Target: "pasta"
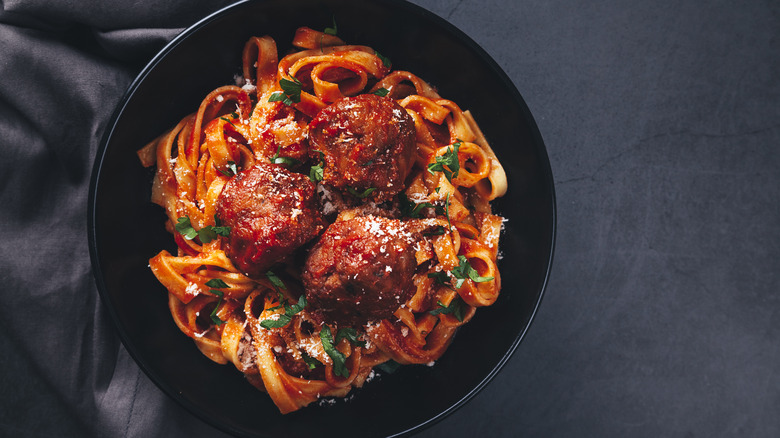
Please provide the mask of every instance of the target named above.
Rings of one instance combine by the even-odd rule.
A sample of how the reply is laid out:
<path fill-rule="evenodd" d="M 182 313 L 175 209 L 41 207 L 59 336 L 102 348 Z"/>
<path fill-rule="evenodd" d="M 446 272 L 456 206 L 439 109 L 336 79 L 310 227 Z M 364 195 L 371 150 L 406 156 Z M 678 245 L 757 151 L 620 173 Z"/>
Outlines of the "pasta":
<path fill-rule="evenodd" d="M 346 44 L 338 36 L 303 27 L 293 36 L 294 51 L 280 58 L 275 41 L 268 36 L 251 38 L 242 50 L 243 78 L 208 93 L 196 111 L 137 152 L 143 166 L 156 166 L 151 197 L 167 214 L 166 227 L 178 245 L 175 254 L 163 249 L 149 261 L 151 270 L 168 292 L 169 309 L 179 329 L 212 361 L 235 366 L 257 388 L 267 393 L 282 413 L 290 413 L 324 397 L 343 397 L 370 379 L 376 369 L 398 364 L 432 364 L 446 351 L 457 329 L 473 317 L 477 308 L 495 303 L 501 287 L 497 262 L 503 218 L 492 213 L 490 202 L 507 191 L 506 174 L 470 112 L 441 97 L 432 86 L 408 71 L 392 70 L 389 61 L 370 47 Z"/>

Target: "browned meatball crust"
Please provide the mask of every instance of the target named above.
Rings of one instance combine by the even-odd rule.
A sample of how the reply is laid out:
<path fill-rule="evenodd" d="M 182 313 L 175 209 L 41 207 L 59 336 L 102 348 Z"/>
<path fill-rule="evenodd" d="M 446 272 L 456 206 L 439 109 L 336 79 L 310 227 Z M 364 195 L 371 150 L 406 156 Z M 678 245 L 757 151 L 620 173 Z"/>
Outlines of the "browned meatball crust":
<path fill-rule="evenodd" d="M 363 194 L 371 188 L 370 198 L 377 201 L 388 200 L 404 188 L 404 181 L 409 173 L 414 160 L 415 134 L 414 121 L 404 108 L 392 99 L 372 94 L 364 94 L 339 100 L 321 110 L 309 124 L 310 155 L 315 159 L 319 159 L 319 151 L 323 153 L 325 162 L 323 182 L 344 192 Z"/>
<path fill-rule="evenodd" d="M 291 172 L 280 165 L 261 163 L 239 173 L 226 184 L 217 201 L 216 213 L 222 225 L 232 227 L 225 248 L 227 254 L 237 267 L 250 277 L 259 278 L 275 263 L 282 261 L 298 248 L 315 237 L 326 225 L 317 206 L 315 195 L 315 186 L 306 176 Z"/>
<path fill-rule="evenodd" d="M 362 216 L 333 223 L 324 233 L 309 253 L 302 276 L 307 298 L 315 317 L 327 322 L 356 326 L 369 322 L 388 318 L 415 293 L 413 278 L 416 268 L 415 249 L 416 236 L 405 228 L 404 223 L 397 220 L 371 216 Z"/>

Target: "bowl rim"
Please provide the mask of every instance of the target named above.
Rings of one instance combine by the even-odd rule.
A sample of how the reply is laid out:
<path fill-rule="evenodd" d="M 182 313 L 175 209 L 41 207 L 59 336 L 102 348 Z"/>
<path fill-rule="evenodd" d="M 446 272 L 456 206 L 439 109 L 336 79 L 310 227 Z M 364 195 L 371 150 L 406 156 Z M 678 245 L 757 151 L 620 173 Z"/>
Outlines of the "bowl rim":
<path fill-rule="evenodd" d="M 219 422 L 207 415 L 195 405 L 172 388 L 142 360 L 132 340 L 121 324 L 116 310 L 111 306 L 100 258 L 98 247 L 96 212 L 96 200 L 100 176 L 107 150 L 119 120 L 139 87 L 150 73 L 175 49 L 192 34 L 232 11 L 263 0 L 240 0 L 212 12 L 186 27 L 160 49 L 132 80 L 107 122 L 96 151 L 89 186 L 87 212 L 87 235 L 92 271 L 103 307 L 108 311 L 111 321 L 122 344 L 135 363 L 160 390 L 191 414 L 210 426 L 226 433 L 238 436 L 245 436 L 245 432 Z M 546 262 L 546 270 L 538 289 L 538 297 L 525 325 L 489 373 L 485 376 L 461 398 L 442 411 L 426 420 L 406 429 L 386 436 L 390 438 L 405 436 L 425 429 L 437 423 L 463 406 L 490 383 L 504 367 L 526 335 L 535 318 L 545 294 L 550 279 L 556 244 L 557 220 L 557 209 L 554 179 L 547 149 L 535 120 L 516 86 L 505 72 L 489 54 L 467 34 L 444 18 L 422 7 L 405 0 L 372 0 L 392 8 L 403 8 L 440 28 L 476 54 L 502 83 L 503 88 L 511 92 L 511 98 L 517 104 L 534 140 L 532 146 L 538 154 L 545 178 L 544 182 L 550 193 L 550 249 Z"/>

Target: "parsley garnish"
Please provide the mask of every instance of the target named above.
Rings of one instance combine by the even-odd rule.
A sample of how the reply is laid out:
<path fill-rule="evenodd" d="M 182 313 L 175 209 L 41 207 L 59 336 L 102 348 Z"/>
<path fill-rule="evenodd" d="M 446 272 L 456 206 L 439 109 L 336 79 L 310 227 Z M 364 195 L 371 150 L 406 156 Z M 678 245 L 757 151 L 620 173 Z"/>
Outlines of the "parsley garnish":
<path fill-rule="evenodd" d="M 350 194 L 358 198 L 363 199 L 367 197 L 373 192 L 377 189 L 375 188 L 368 188 L 362 192 L 359 192 L 355 189 L 351 187 L 346 188 Z"/>
<path fill-rule="evenodd" d="M 234 127 L 235 128 L 236 128 L 235 123 L 234 125 L 233 120 L 230 119 L 225 116 L 223 116 L 219 119 L 228 123 Z M 236 112 L 232 112 L 230 115 L 233 119 L 237 119 L 239 116 Z"/>
<path fill-rule="evenodd" d="M 318 165 L 311 166 L 310 170 L 309 177 L 312 182 L 317 183 L 323 180 L 324 176 L 324 170 L 322 165 L 318 163 Z"/>
<path fill-rule="evenodd" d="M 216 325 L 220 325 L 226 322 L 221 320 L 217 314 L 217 312 L 222 302 L 224 294 L 222 291 L 217 290 L 212 288 L 229 288 L 231 287 L 222 280 L 214 278 L 206 282 L 205 285 L 211 288 L 209 292 L 219 297 L 219 299 L 216 305 L 212 311 L 210 315 L 211 319 Z"/>
<path fill-rule="evenodd" d="M 301 352 L 301 355 L 303 360 L 306 364 L 307 365 L 309 370 L 316 368 L 316 366 L 320 364 L 320 362 L 316 359 L 310 356 L 305 352 Z"/>
<path fill-rule="evenodd" d="M 280 288 L 281 289 L 286 289 L 286 287 L 282 280 L 272 271 L 270 270 L 266 272 L 266 276 L 272 284 L 277 291 L 278 292 Z"/>
<path fill-rule="evenodd" d="M 379 370 L 388 374 L 391 374 L 398 370 L 401 366 L 401 364 L 391 359 L 387 361 L 377 365 L 376 366 Z"/>
<path fill-rule="evenodd" d="M 400 208 L 402 216 L 412 218 L 419 218 L 421 215 L 421 210 L 425 208 L 436 208 L 434 205 L 428 202 L 415 203 L 415 202 L 410 200 L 406 194 L 400 192 L 399 196 L 399 200 Z"/>
<path fill-rule="evenodd" d="M 206 282 L 205 285 L 210 287 L 213 288 L 229 288 L 230 286 L 222 280 L 220 279 L 215 278 Z"/>
<path fill-rule="evenodd" d="M 280 156 L 281 149 L 281 145 L 278 145 L 275 155 L 270 158 L 270 162 L 274 164 L 282 164 L 290 166 L 293 166 L 299 163 L 299 161 L 291 157 L 286 157 Z"/>
<path fill-rule="evenodd" d="M 380 59 L 385 67 L 390 68 L 392 67 L 392 64 L 389 58 L 385 56 L 384 56 L 377 51 L 375 51 L 375 55 Z"/>
<path fill-rule="evenodd" d="M 430 273 L 427 275 L 430 279 L 431 278 L 435 279 L 436 283 L 444 285 L 446 285 L 450 282 L 450 278 L 449 277 L 445 271 L 437 271 L 435 272 Z"/>
<path fill-rule="evenodd" d="M 333 27 L 331 28 L 332 27 L 325 28 L 323 32 L 326 34 L 336 36 L 338 30 L 337 25 L 335 19 L 335 17 L 332 17 L 332 21 Z"/>
<path fill-rule="evenodd" d="M 449 232 L 452 232 L 452 226 L 449 215 L 450 197 L 450 193 L 447 193 L 447 196 L 445 202 L 445 210 L 444 212 L 447 219 L 449 230 Z"/>
<path fill-rule="evenodd" d="M 436 226 L 436 227 L 429 231 L 424 232 L 423 235 L 426 236 L 432 236 L 443 235 L 447 232 L 445 228 L 439 225 Z"/>
<path fill-rule="evenodd" d="M 261 327 L 268 329 L 284 327 L 292 321 L 292 317 L 304 309 L 307 304 L 306 297 L 302 294 L 296 304 L 291 305 L 285 300 L 282 301 L 282 305 L 286 311 L 282 314 L 277 314 L 280 316 L 276 319 L 267 319 L 260 322 Z M 274 309 L 278 309 L 278 306 L 273 308 Z"/>
<path fill-rule="evenodd" d="M 465 302 L 458 296 L 452 300 L 448 306 L 445 306 L 441 301 L 437 301 L 437 303 L 440 307 L 430 311 L 429 313 L 433 315 L 444 314 L 452 314 L 458 321 L 462 322 L 467 306 Z"/>
<path fill-rule="evenodd" d="M 443 172 L 448 181 L 452 182 L 452 178 L 457 177 L 460 167 L 458 157 L 458 151 L 462 142 L 458 141 L 448 148 L 446 153 L 435 157 L 435 162 L 427 165 L 428 172 L 433 175 L 435 171 Z"/>
<path fill-rule="evenodd" d="M 237 164 L 233 161 L 228 161 L 227 164 L 227 170 L 219 170 L 222 174 L 228 177 L 232 177 L 238 173 L 236 165 Z"/>
<path fill-rule="evenodd" d="M 466 257 L 462 255 L 458 256 L 459 261 L 459 265 L 450 271 L 456 279 L 455 287 L 459 289 L 467 278 L 477 283 L 486 282 L 494 279 L 494 276 L 485 277 L 479 276 L 478 272 L 472 267 Z"/>
<path fill-rule="evenodd" d="M 190 219 L 187 215 L 183 217 L 179 217 L 174 227 L 185 239 L 190 240 L 198 237 L 202 243 L 208 243 L 215 239 L 219 236 L 228 237 L 230 233 L 231 228 L 227 226 L 206 226 L 197 231 L 192 227 Z M 215 215 L 215 220 L 217 219 Z"/>
<path fill-rule="evenodd" d="M 280 101 L 290 107 L 293 103 L 297 103 L 301 101 L 302 84 L 298 79 L 293 77 L 292 80 L 282 78 L 279 82 L 282 91 L 277 91 L 271 94 L 268 101 L 273 102 Z"/>
<path fill-rule="evenodd" d="M 315 151 L 319 153 L 319 162 L 315 165 L 311 166 L 310 170 L 309 175 L 310 180 L 316 184 L 317 183 L 323 180 L 324 176 L 324 164 L 325 166 L 324 157 L 324 153 L 321 151 Z"/>
<path fill-rule="evenodd" d="M 346 338 L 351 344 L 356 346 L 365 347 L 366 343 L 363 341 L 358 340 L 359 334 L 355 329 L 350 327 L 346 327 L 338 330 L 335 340 L 335 343 L 338 344 L 341 340 Z"/>
<path fill-rule="evenodd" d="M 345 365 L 346 357 L 339 350 L 335 348 L 331 330 L 327 325 L 324 325 L 320 333 L 320 337 L 324 350 L 331 358 L 334 364 L 333 368 L 334 372 L 337 376 L 345 377 L 345 378 L 349 376 L 349 372 Z"/>
<path fill-rule="evenodd" d="M 389 93 L 391 91 L 385 88 L 379 88 L 373 92 L 373 94 L 383 97 L 387 96 Z"/>
<path fill-rule="evenodd" d="M 185 216 L 186 217 L 179 217 L 175 225 L 175 229 L 187 240 L 191 240 L 198 236 L 197 232 L 192 226 L 189 217 Z"/>
<path fill-rule="evenodd" d="M 450 278 L 445 271 L 440 271 L 429 273 L 427 277 L 435 279 L 438 284 L 454 286 L 454 289 L 458 289 L 462 286 L 466 279 L 470 279 L 477 283 L 486 282 L 494 279 L 494 276 L 484 277 L 480 276 L 478 272 L 471 266 L 468 260 L 464 255 L 458 256 L 459 264 L 449 272 L 455 279 L 455 283 L 452 283 Z"/>

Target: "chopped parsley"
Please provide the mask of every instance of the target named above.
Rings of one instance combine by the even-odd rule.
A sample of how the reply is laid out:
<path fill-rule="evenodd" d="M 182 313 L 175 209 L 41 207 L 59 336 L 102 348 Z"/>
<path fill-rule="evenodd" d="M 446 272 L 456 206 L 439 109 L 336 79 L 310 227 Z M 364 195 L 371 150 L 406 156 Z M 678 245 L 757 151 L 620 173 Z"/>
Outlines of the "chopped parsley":
<path fill-rule="evenodd" d="M 439 307 L 429 312 L 431 315 L 446 314 L 452 314 L 458 321 L 462 322 L 466 312 L 468 305 L 459 297 L 461 296 L 456 296 L 450 303 L 450 304 L 446 306 L 440 301 L 436 301 Z"/>
<path fill-rule="evenodd" d="M 281 145 L 279 145 L 276 152 L 274 156 L 269 159 L 271 163 L 276 164 L 280 164 L 289 166 L 293 166 L 299 163 L 299 161 L 291 157 L 286 157 L 280 156 L 281 150 Z"/>
<path fill-rule="evenodd" d="M 443 235 L 447 233 L 447 231 L 443 226 L 437 225 L 432 230 L 421 233 L 425 236 L 432 236 Z"/>
<path fill-rule="evenodd" d="M 465 256 L 462 255 L 458 256 L 460 264 L 449 272 L 456 278 L 455 288 L 460 288 L 465 280 L 468 278 L 477 283 L 485 282 L 493 280 L 494 276 L 485 277 L 479 276 L 479 274 L 469 263 Z"/>
<path fill-rule="evenodd" d="M 452 226 L 449 215 L 450 197 L 450 193 L 447 193 L 447 196 L 445 202 L 445 210 L 444 212 L 447 219 L 448 224 L 449 232 L 452 232 Z"/>
<path fill-rule="evenodd" d="M 322 181 L 324 177 L 324 170 L 322 165 L 318 163 L 318 165 L 311 166 L 309 176 L 310 180 L 315 183 Z"/>
<path fill-rule="evenodd" d="M 329 35 L 336 36 L 338 31 L 337 24 L 334 16 L 333 18 L 332 16 L 332 23 L 333 27 L 329 27 L 324 29 L 324 33 Z"/>
<path fill-rule="evenodd" d="M 401 364 L 391 359 L 387 361 L 377 365 L 376 366 L 377 369 L 388 374 L 391 374 L 397 371 L 401 366 Z"/>
<path fill-rule="evenodd" d="M 303 360 L 306 364 L 307 365 L 309 370 L 311 370 L 317 367 L 320 363 L 318 360 L 310 356 L 304 351 L 301 354 Z"/>
<path fill-rule="evenodd" d="M 266 276 L 272 284 L 277 291 L 278 292 L 280 288 L 281 289 L 286 289 L 286 287 L 282 280 L 273 272 L 273 271 L 270 270 L 266 271 Z"/>
<path fill-rule="evenodd" d="M 446 285 L 450 284 L 450 279 L 446 271 L 438 271 L 430 273 L 426 276 L 435 280 L 437 284 Z"/>
<path fill-rule="evenodd" d="M 345 378 L 349 376 L 349 371 L 345 365 L 346 359 L 345 355 L 335 348 L 331 329 L 325 324 L 320 332 L 320 337 L 324 350 L 333 361 L 333 366 L 334 374 Z"/>
<path fill-rule="evenodd" d="M 338 329 L 338 331 L 335 339 L 335 343 L 338 344 L 342 339 L 346 339 L 353 345 L 362 347 L 366 347 L 365 341 L 361 341 L 357 338 L 360 336 L 356 329 L 349 327 Z"/>
<path fill-rule="evenodd" d="M 230 288 L 230 286 L 222 280 L 214 278 L 206 282 L 205 285 L 211 288 L 213 288 L 208 291 L 220 298 L 212 311 L 210 316 L 215 325 L 220 325 L 226 322 L 221 320 L 217 314 L 217 312 L 222 302 L 224 296 L 224 292 L 216 289 L 226 288 Z"/>
<path fill-rule="evenodd" d="M 452 182 L 452 178 L 457 177 L 460 167 L 458 157 L 458 151 L 461 145 L 461 141 L 458 141 L 451 146 L 447 148 L 447 152 L 439 156 L 435 156 L 435 162 L 428 164 L 427 168 L 429 173 L 433 175 L 435 171 L 443 172 L 448 181 Z"/>
<path fill-rule="evenodd" d="M 234 176 L 238 173 L 236 165 L 237 164 L 233 161 L 228 161 L 227 164 L 227 169 L 225 170 L 219 170 L 222 174 L 228 177 L 230 177 Z"/>
<path fill-rule="evenodd" d="M 325 166 L 324 157 L 324 153 L 321 151 L 315 151 L 319 153 L 319 162 L 315 165 L 311 166 L 310 170 L 309 175 L 310 180 L 315 184 L 323 180 L 324 176 L 324 164 Z"/>
<path fill-rule="evenodd" d="M 493 276 L 486 277 L 480 276 L 478 272 L 471 266 L 468 260 L 464 255 L 458 255 L 459 265 L 449 271 L 449 272 L 455 280 L 453 284 L 449 275 L 444 271 L 440 271 L 429 273 L 428 277 L 434 279 L 439 284 L 453 287 L 453 289 L 460 289 L 467 278 L 477 283 L 485 282 L 493 280 Z"/>
<path fill-rule="evenodd" d="M 377 189 L 372 187 L 366 189 L 362 192 L 359 192 L 355 189 L 351 187 L 346 188 L 350 194 L 358 198 L 363 199 L 367 197 Z"/>
<path fill-rule="evenodd" d="M 382 61 L 382 62 L 385 67 L 390 68 L 392 67 L 392 64 L 389 58 L 385 56 L 384 56 L 377 51 L 376 50 L 374 54 Z"/>
<path fill-rule="evenodd" d="M 268 101 L 273 102 L 280 101 L 286 105 L 290 106 L 301 101 L 302 84 L 298 79 L 293 77 L 292 80 L 282 78 L 279 82 L 282 91 L 277 91 L 271 94 Z"/>
<path fill-rule="evenodd" d="M 226 283 L 223 280 L 214 278 L 206 282 L 205 285 L 210 287 L 211 288 L 229 288 L 230 286 Z"/>
<path fill-rule="evenodd" d="M 307 303 L 305 296 L 302 294 L 296 304 L 290 305 L 286 300 L 282 300 L 282 304 L 281 304 L 285 311 L 283 314 L 279 314 L 278 318 L 274 319 L 266 319 L 260 322 L 261 327 L 268 329 L 284 327 L 291 322 L 292 318 L 306 307 Z M 267 310 L 274 310 L 279 308 L 278 306 Z"/>
<path fill-rule="evenodd" d="M 422 209 L 427 208 L 437 208 L 429 202 L 425 202 L 417 203 L 409 199 L 407 195 L 403 193 L 399 193 L 399 205 L 402 216 L 412 218 L 420 218 Z"/>
<path fill-rule="evenodd" d="M 387 96 L 389 93 L 391 91 L 385 88 L 379 88 L 373 92 L 373 94 L 383 97 Z"/>
<path fill-rule="evenodd" d="M 233 122 L 234 121 L 225 116 L 221 116 L 220 119 L 230 124 L 234 127 L 236 127 Z M 240 118 L 239 117 L 239 115 L 235 112 L 233 112 L 229 115 L 234 119 Z"/>
<path fill-rule="evenodd" d="M 208 243 L 215 239 L 219 236 L 228 237 L 230 233 L 231 228 L 227 226 L 206 226 L 198 230 L 193 229 L 189 216 L 182 217 L 179 217 L 174 227 L 185 239 L 190 240 L 198 237 L 202 243 Z M 218 220 L 215 214 L 215 220 L 218 224 Z"/>

